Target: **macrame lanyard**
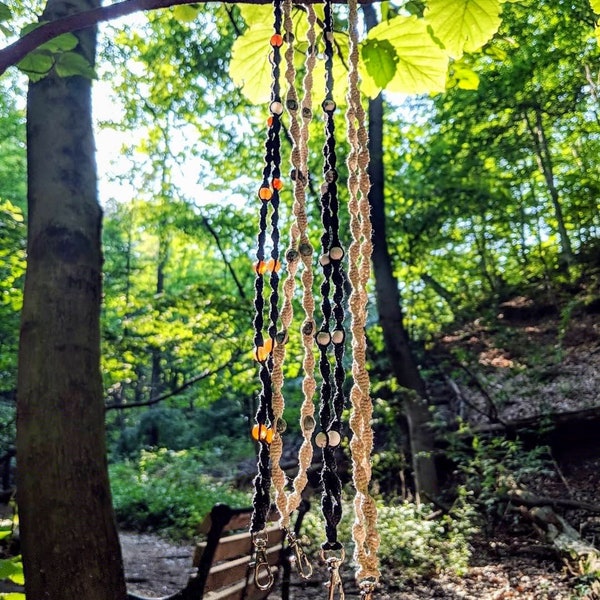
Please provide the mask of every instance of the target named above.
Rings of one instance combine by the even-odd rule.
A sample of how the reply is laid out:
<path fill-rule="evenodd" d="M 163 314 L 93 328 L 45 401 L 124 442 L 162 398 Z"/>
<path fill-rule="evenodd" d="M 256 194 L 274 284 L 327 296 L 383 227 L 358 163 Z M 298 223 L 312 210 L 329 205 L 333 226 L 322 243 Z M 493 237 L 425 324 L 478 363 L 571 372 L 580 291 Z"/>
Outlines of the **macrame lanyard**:
<path fill-rule="evenodd" d="M 325 98 L 322 104 L 325 121 L 325 142 L 323 148 L 323 170 L 324 182 L 321 187 L 321 215 L 323 230 L 321 238 L 322 252 L 320 262 L 323 272 L 323 279 L 320 290 L 323 321 L 316 337 L 319 354 L 319 368 L 322 379 L 320 393 L 320 407 L 319 412 L 321 431 L 315 438 L 316 445 L 322 448 L 323 462 L 321 477 L 323 489 L 321 506 L 325 521 L 326 540 L 322 545 L 322 555 L 330 572 L 330 597 L 337 592 L 343 597 L 339 568 L 344 559 L 343 545 L 338 541 L 337 528 L 342 515 L 341 482 L 337 472 L 335 450 L 341 441 L 341 420 L 344 403 L 343 385 L 345 377 L 343 362 L 345 334 L 343 322 L 344 276 L 342 264 L 344 253 L 339 238 L 336 156 L 334 129 L 334 114 L 336 107 L 333 97 L 333 16 L 331 0 L 327 0 L 324 6 L 325 80 Z M 334 366 L 332 374 L 328 350 L 333 343 Z M 331 299 L 332 283 L 333 295 Z"/>
<path fill-rule="evenodd" d="M 267 537 L 265 532 L 270 503 L 271 474 L 270 469 L 270 445 L 273 441 L 275 420 L 272 405 L 273 392 L 271 375 L 273 367 L 273 342 L 277 335 L 279 266 L 279 190 L 283 187 L 280 175 L 280 135 L 283 106 L 281 102 L 279 80 L 281 55 L 280 50 L 283 43 L 281 32 L 282 13 L 280 0 L 274 0 L 274 32 L 270 39 L 272 74 L 271 101 L 269 106 L 268 131 L 265 146 L 265 163 L 262 182 L 258 192 L 261 203 L 259 222 L 254 304 L 255 308 L 254 328 L 255 358 L 260 363 L 259 376 L 262 386 L 252 434 L 258 445 L 257 475 L 254 480 L 253 513 L 250 526 L 256 553 L 254 564 L 254 582 L 260 590 L 269 589 L 273 583 L 273 575 L 269 566 L 266 554 Z M 268 311 L 268 332 L 266 340 L 263 336 L 264 318 L 264 274 L 270 271 L 269 281 L 270 291 Z M 271 259 L 265 262 L 265 243 L 267 234 L 269 205 L 271 206 Z"/>
<path fill-rule="evenodd" d="M 273 412 L 275 420 L 275 432 L 271 449 L 271 463 L 272 477 L 275 489 L 275 502 L 280 514 L 280 525 L 285 531 L 290 545 L 295 552 L 297 566 L 301 576 L 307 578 L 312 574 L 312 568 L 290 526 L 291 514 L 297 509 L 308 480 L 307 473 L 313 454 L 311 438 L 315 427 L 314 410 L 314 398 L 316 387 L 314 375 L 315 360 L 313 352 L 314 338 L 314 300 L 312 292 L 313 279 L 311 260 L 313 249 L 307 235 L 306 190 L 308 179 L 308 127 L 312 117 L 312 75 L 316 61 L 315 40 L 316 15 L 312 6 L 307 7 L 309 29 L 307 34 L 309 49 L 305 63 L 306 71 L 303 83 L 304 94 L 300 107 L 295 87 L 294 44 L 291 0 L 283 0 L 284 39 L 287 43 L 285 54 L 286 68 L 285 75 L 288 86 L 286 105 L 290 119 L 289 131 L 292 142 L 291 163 L 292 167 L 291 178 L 294 183 L 293 219 L 290 229 L 290 244 L 286 254 L 287 270 L 288 274 L 283 285 L 283 303 L 280 314 L 281 328 L 277 335 L 273 356 Z M 293 317 L 293 300 L 300 259 L 304 265 L 302 276 L 304 320 L 301 330 L 304 351 L 303 364 L 304 377 L 302 386 L 304 399 L 301 407 L 300 422 L 303 438 L 298 457 L 299 462 L 298 473 L 294 479 L 291 492 L 286 492 L 286 476 L 279 464 L 283 449 L 282 434 L 286 427 L 283 417 L 285 402 L 283 394 L 283 365 L 285 358 L 285 347 Z M 302 117 L 302 126 L 297 116 L 300 109 Z"/>
<path fill-rule="evenodd" d="M 371 477 L 371 454 L 373 446 L 373 435 L 371 426 L 372 410 L 369 375 L 366 369 L 366 352 L 367 284 L 370 277 L 370 260 L 372 252 L 372 232 L 368 199 L 370 184 L 368 173 L 369 153 L 365 112 L 362 106 L 358 84 L 358 22 L 357 0 L 348 0 L 350 41 L 348 87 L 347 131 L 351 149 L 347 160 L 350 222 L 352 241 L 348 251 L 349 258 L 348 275 L 352 288 L 349 303 L 351 316 L 353 385 L 350 394 L 352 408 L 350 424 L 353 434 L 350 444 L 353 467 L 353 481 L 356 492 L 354 502 L 355 519 L 352 530 L 352 534 L 355 547 L 354 558 L 357 565 L 356 576 L 363 599 L 369 600 L 380 576 L 377 557 L 379 538 L 376 527 L 377 511 L 375 503 L 369 492 L 369 485 Z"/>

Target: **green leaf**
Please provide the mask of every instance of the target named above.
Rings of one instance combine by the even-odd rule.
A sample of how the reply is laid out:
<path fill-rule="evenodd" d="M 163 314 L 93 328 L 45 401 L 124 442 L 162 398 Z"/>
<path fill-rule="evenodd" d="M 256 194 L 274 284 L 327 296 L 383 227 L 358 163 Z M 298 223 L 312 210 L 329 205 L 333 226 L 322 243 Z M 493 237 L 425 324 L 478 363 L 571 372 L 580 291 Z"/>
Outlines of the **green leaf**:
<path fill-rule="evenodd" d="M 191 22 L 195 21 L 198 16 L 199 9 L 198 5 L 178 5 L 173 8 L 173 15 L 175 19 L 181 22 Z"/>
<path fill-rule="evenodd" d="M 600 26 L 597 26 L 594 31 L 595 36 L 598 44 L 600 45 Z"/>
<path fill-rule="evenodd" d="M 64 52 L 72 50 L 78 45 L 78 39 L 73 33 L 66 33 L 50 40 L 39 46 L 36 50 L 46 50 L 52 53 L 59 52 Z"/>
<path fill-rule="evenodd" d="M 12 13 L 10 9 L 4 2 L 0 2 L 0 21 L 6 21 L 11 19 L 12 17 Z"/>
<path fill-rule="evenodd" d="M 590 0 L 590 4 L 594 13 L 599 14 L 600 14 L 600 0 Z"/>
<path fill-rule="evenodd" d="M 455 65 L 452 74 L 458 88 L 468 90 L 475 90 L 478 88 L 480 79 L 477 73 L 468 67 L 461 65 Z"/>
<path fill-rule="evenodd" d="M 58 55 L 55 62 L 56 73 L 61 77 L 73 76 L 77 75 L 92 79 L 97 78 L 97 74 L 89 62 L 80 54 L 73 52 L 65 52 Z"/>
<path fill-rule="evenodd" d="M 0 600 L 26 600 L 26 598 L 25 594 L 17 592 L 10 592 L 12 593 L 8 593 L 2 594 L 0 596 Z"/>
<path fill-rule="evenodd" d="M 24 584 L 23 567 L 20 554 L 19 555 L 6 559 L 0 559 L 0 580 L 8 579 L 14 583 L 22 585 Z"/>
<path fill-rule="evenodd" d="M 38 51 L 33 51 L 23 58 L 16 66 L 30 78 L 34 82 L 41 80 L 47 75 L 54 65 L 54 58 L 52 54 Z"/>
<path fill-rule="evenodd" d="M 409 94 L 431 92 L 439 92 L 444 90 L 446 81 L 448 58 L 444 52 L 437 46 L 429 34 L 425 22 L 414 15 L 410 16 L 398 16 L 385 23 L 381 23 L 372 29 L 367 36 L 367 42 L 376 40 L 385 51 L 389 53 L 389 47 L 381 43 L 386 40 L 393 48 L 397 58 L 395 74 L 386 87 L 389 91 Z M 372 98 L 379 92 L 377 84 L 365 65 L 361 64 L 361 74 L 363 82 L 363 91 Z"/>
<path fill-rule="evenodd" d="M 250 29 L 255 25 L 262 25 L 269 28 L 272 33 L 273 29 L 273 8 L 269 5 L 262 5 L 244 4 L 239 6 L 240 14 Z"/>
<path fill-rule="evenodd" d="M 379 90 L 385 88 L 395 75 L 398 61 L 398 57 L 394 48 L 389 40 L 367 39 L 361 47 L 361 57 L 364 63 L 366 70 Z"/>
<path fill-rule="evenodd" d="M 236 39 L 232 48 L 232 56 L 229 68 L 229 73 L 235 85 L 242 87 L 242 93 L 252 102 L 257 104 L 266 103 L 270 100 L 271 78 L 271 66 L 267 56 L 271 50 L 269 40 L 273 32 L 272 24 L 264 23 L 257 23 L 251 27 L 241 36 Z"/>
<path fill-rule="evenodd" d="M 423 16 L 431 27 L 436 37 L 443 45 L 448 54 L 453 58 L 460 58 L 464 52 L 472 52 L 483 46 L 496 32 L 501 22 L 500 12 L 501 8 L 500 0 L 430 0 Z"/>

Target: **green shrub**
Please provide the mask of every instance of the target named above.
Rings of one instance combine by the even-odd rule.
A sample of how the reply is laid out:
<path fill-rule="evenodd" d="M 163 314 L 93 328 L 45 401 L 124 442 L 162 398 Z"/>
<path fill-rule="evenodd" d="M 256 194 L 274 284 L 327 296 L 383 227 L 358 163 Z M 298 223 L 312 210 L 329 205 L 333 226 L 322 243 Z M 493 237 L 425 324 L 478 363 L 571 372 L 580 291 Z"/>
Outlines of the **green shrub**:
<path fill-rule="evenodd" d="M 208 513 L 214 504 L 220 502 L 238 506 L 246 506 L 250 504 L 250 496 L 214 479 L 202 472 L 201 463 L 193 450 L 174 451 L 161 449 L 156 451 L 142 451 L 138 460 L 115 463 L 109 467 L 114 506 L 118 521 L 121 526 L 138 530 L 149 530 L 165 532 L 175 537 L 187 537 L 193 535 L 198 525 Z"/>
<path fill-rule="evenodd" d="M 378 527 L 381 543 L 378 555 L 382 565 L 387 569 L 399 569 L 403 578 L 410 579 L 444 571 L 451 571 L 459 574 L 465 572 L 470 556 L 469 538 L 475 533 L 475 513 L 468 502 L 466 492 L 462 489 L 450 515 L 438 515 L 429 504 L 416 504 L 399 500 L 378 504 Z M 324 523 L 317 505 L 305 517 L 303 531 L 309 552 L 316 553 L 323 539 Z M 339 528 L 339 539 L 345 544 L 347 556 L 352 556 L 353 549 L 351 541 L 352 507 L 351 502 L 344 502 L 344 513 Z"/>

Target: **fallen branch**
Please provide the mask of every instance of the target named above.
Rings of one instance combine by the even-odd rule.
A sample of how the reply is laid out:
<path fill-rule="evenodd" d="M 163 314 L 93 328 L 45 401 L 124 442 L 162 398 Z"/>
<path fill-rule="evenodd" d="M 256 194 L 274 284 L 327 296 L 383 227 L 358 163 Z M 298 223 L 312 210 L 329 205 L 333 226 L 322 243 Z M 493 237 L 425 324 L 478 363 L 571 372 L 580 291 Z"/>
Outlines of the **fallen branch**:
<path fill-rule="evenodd" d="M 536 506 L 530 509 L 524 506 L 520 506 L 519 511 L 524 517 L 533 522 L 534 526 L 543 533 L 547 541 L 552 544 L 564 559 L 571 572 L 575 575 L 579 575 L 596 571 L 600 568 L 600 551 L 594 546 L 581 538 L 578 532 L 562 517 L 555 513 L 551 506 Z"/>
<path fill-rule="evenodd" d="M 583 510 L 594 513 L 600 513 L 600 504 L 596 504 L 570 499 L 539 496 L 523 490 L 517 490 L 506 495 L 505 499 L 518 506 L 533 507 L 549 506 L 553 508 L 558 508 L 558 507 Z"/>

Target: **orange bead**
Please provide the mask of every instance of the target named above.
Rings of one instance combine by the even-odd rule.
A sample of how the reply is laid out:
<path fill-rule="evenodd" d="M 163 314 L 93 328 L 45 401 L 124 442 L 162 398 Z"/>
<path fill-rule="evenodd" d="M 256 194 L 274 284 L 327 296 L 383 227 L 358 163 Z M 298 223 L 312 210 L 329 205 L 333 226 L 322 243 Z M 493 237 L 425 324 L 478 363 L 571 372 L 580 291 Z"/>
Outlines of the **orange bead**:
<path fill-rule="evenodd" d="M 257 274 L 262 275 L 267 271 L 267 265 L 268 264 L 263 261 L 258 261 L 254 266 L 254 270 Z"/>
<path fill-rule="evenodd" d="M 254 355 L 255 359 L 259 362 L 264 362 L 269 356 L 273 348 L 273 340 L 270 338 L 265 341 L 263 345 L 255 348 Z"/>
<path fill-rule="evenodd" d="M 257 441 L 262 441 L 268 444 L 272 443 L 274 435 L 273 429 L 265 425 L 259 424 L 255 424 L 252 429 L 252 438 Z"/>
<path fill-rule="evenodd" d="M 267 120 L 267 123 L 268 127 L 271 127 L 273 123 L 273 117 L 271 116 L 269 116 Z"/>
<path fill-rule="evenodd" d="M 283 182 L 281 179 L 277 178 L 273 178 L 272 182 L 272 186 L 274 189 L 279 191 L 280 190 L 283 188 Z"/>
<path fill-rule="evenodd" d="M 270 43 L 272 47 L 281 47 L 283 44 L 283 36 L 280 34 L 273 34 L 270 39 Z"/>
<path fill-rule="evenodd" d="M 266 264 L 266 270 L 273 272 L 277 272 L 281 269 L 281 265 L 280 261 L 272 259 L 270 259 Z"/>
<path fill-rule="evenodd" d="M 273 194 L 272 190 L 268 187 L 259 187 L 258 195 L 260 199 L 266 202 L 267 201 L 271 200 Z"/>

